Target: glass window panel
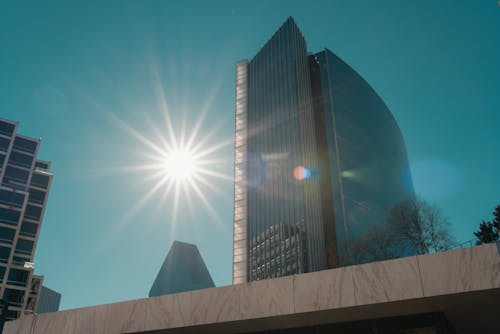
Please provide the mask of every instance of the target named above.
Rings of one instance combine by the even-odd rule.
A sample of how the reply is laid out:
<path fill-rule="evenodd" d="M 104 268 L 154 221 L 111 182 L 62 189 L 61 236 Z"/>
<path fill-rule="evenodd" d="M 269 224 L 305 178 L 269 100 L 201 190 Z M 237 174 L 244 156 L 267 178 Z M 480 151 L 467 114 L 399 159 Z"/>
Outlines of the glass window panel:
<path fill-rule="evenodd" d="M 19 238 L 17 242 L 16 248 L 15 251 L 16 253 L 27 254 L 27 255 L 31 254 L 33 247 L 33 241 L 20 238 Z"/>
<path fill-rule="evenodd" d="M 10 136 L 13 134 L 15 126 L 16 125 L 8 123 L 1 121 L 0 122 L 0 133 L 4 135 Z"/>
<path fill-rule="evenodd" d="M 14 239 L 16 230 L 11 228 L 0 226 L 0 242 L 12 243 Z"/>
<path fill-rule="evenodd" d="M 14 289 L 6 288 L 4 294 L 3 299 L 7 301 L 10 305 L 15 306 L 20 306 L 23 304 L 24 300 L 24 291 Z"/>
<path fill-rule="evenodd" d="M 32 237 L 35 237 L 38 229 L 38 224 L 25 221 L 22 222 L 20 234 Z"/>
<path fill-rule="evenodd" d="M 7 263 L 10 255 L 11 249 L 12 248 L 1 246 L 0 247 L 0 262 L 5 263 Z"/>
<path fill-rule="evenodd" d="M 36 168 L 49 169 L 49 164 L 41 161 L 37 161 L 36 160 L 35 165 Z"/>
<path fill-rule="evenodd" d="M 23 183 L 27 183 L 27 182 L 29 175 L 29 171 L 23 170 L 9 166 L 6 169 L 4 176 L 9 179 L 18 182 Z"/>
<path fill-rule="evenodd" d="M 28 258 L 17 256 L 14 255 L 13 258 L 12 263 L 16 264 L 17 265 L 22 266 L 26 263 L 24 262 L 31 262 L 31 260 L 32 259 Z"/>
<path fill-rule="evenodd" d="M 26 270 L 11 268 L 9 274 L 7 283 L 13 285 L 22 286 L 26 286 L 29 276 L 30 272 Z"/>
<path fill-rule="evenodd" d="M 0 203 L 3 204 L 20 208 L 23 206 L 24 199 L 24 195 L 23 194 L 12 191 L 4 190 L 0 189 Z"/>
<path fill-rule="evenodd" d="M 34 189 L 31 188 L 29 191 L 29 201 L 32 202 L 36 203 L 43 204 L 44 201 L 46 196 L 46 192 Z"/>
<path fill-rule="evenodd" d="M 50 177 L 47 175 L 39 174 L 35 173 L 32 175 L 31 184 L 32 185 L 41 188 L 47 188 L 49 183 Z"/>
<path fill-rule="evenodd" d="M 20 216 L 20 212 L 10 209 L 0 208 L 0 222 L 12 225 L 17 225 Z"/>
<path fill-rule="evenodd" d="M 25 217 L 30 219 L 37 220 L 37 221 L 41 219 L 42 208 L 35 206 L 31 205 L 27 205 L 25 212 Z"/>
<path fill-rule="evenodd" d="M 32 163 L 34 158 L 30 155 L 25 154 L 16 152 L 11 152 L 9 160 L 9 164 L 20 166 L 28 168 L 31 168 Z"/>
<path fill-rule="evenodd" d="M 13 146 L 15 149 L 29 153 L 35 153 L 38 142 L 19 137 L 16 137 L 14 141 L 14 146 Z"/>

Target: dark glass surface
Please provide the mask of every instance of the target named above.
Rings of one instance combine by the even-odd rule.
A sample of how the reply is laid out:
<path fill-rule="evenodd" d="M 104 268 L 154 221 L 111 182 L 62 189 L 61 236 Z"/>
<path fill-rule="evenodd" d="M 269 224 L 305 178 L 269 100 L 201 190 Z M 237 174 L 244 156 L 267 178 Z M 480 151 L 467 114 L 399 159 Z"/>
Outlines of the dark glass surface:
<path fill-rule="evenodd" d="M 325 134 L 328 145 L 326 152 L 333 193 L 332 204 L 334 218 L 329 221 L 335 225 L 340 264 L 344 265 L 373 260 L 360 258 L 352 250 L 352 242 L 364 238 L 366 231 L 372 226 L 385 224 L 389 210 L 397 204 L 413 195 L 413 187 L 403 138 L 399 128 L 391 113 L 385 104 L 368 83 L 349 66 L 328 49 L 315 55 L 319 64 L 322 92 L 322 106 L 324 113 Z"/>
<path fill-rule="evenodd" d="M 13 242 L 15 235 L 16 230 L 11 228 L 0 226 L 0 242 L 10 243 L 11 244 Z"/>
<path fill-rule="evenodd" d="M 16 264 L 17 265 L 22 266 L 26 263 L 24 262 L 31 262 L 31 259 L 29 258 L 18 256 L 14 255 L 13 258 L 12 263 Z"/>
<path fill-rule="evenodd" d="M 33 156 L 17 152 L 11 152 L 9 159 L 9 164 L 14 165 L 15 165 L 27 168 L 31 168 L 33 160 Z"/>
<path fill-rule="evenodd" d="M 9 274 L 7 283 L 13 285 L 21 286 L 25 286 L 27 283 L 29 276 L 29 271 L 19 269 L 11 268 Z"/>
<path fill-rule="evenodd" d="M 248 64 L 247 171 L 247 204 L 248 280 L 262 279 L 323 269 L 325 265 L 321 225 L 321 207 L 318 182 L 314 178 L 307 180 L 298 180 L 294 178 L 294 169 L 300 165 L 314 170 L 317 166 L 309 73 L 309 67 L 305 40 L 291 17 L 279 29 Z M 297 230 L 302 232 L 286 234 L 279 232 L 284 225 L 287 231 Z M 288 246 L 280 245 L 288 239 Z M 281 244 L 276 248 L 276 242 Z"/>
<path fill-rule="evenodd" d="M 11 248 L 3 246 L 0 246 L 0 262 L 5 263 L 7 263 L 10 255 L 11 249 Z"/>
<path fill-rule="evenodd" d="M 0 208 L 0 222 L 7 224 L 13 225 L 17 225 L 20 216 L 20 212 L 15 210 L 10 209 Z"/>
<path fill-rule="evenodd" d="M 20 306 L 23 304 L 24 300 L 24 295 L 25 295 L 24 291 L 15 289 L 7 288 L 6 288 L 4 292 L 3 299 L 7 301 L 11 306 Z"/>
<path fill-rule="evenodd" d="M 44 201 L 46 196 L 46 192 L 30 188 L 29 193 L 29 202 L 37 203 L 39 204 L 43 204 Z"/>
<path fill-rule="evenodd" d="M 28 221 L 23 221 L 21 227 L 20 234 L 23 235 L 33 237 L 35 237 L 39 226 L 37 223 L 27 222 Z"/>
<path fill-rule="evenodd" d="M 31 180 L 31 185 L 41 188 L 47 188 L 50 180 L 50 177 L 47 175 L 33 173 Z"/>
<path fill-rule="evenodd" d="M 4 204 L 10 206 L 21 208 L 23 205 L 25 195 L 14 191 L 0 189 L 0 204 Z"/>
<path fill-rule="evenodd" d="M 2 121 L 0 121 L 0 134 L 10 136 L 13 134 L 15 126 L 14 124 L 9 123 Z"/>
<path fill-rule="evenodd" d="M 31 254 L 33 247 L 34 243 L 33 241 L 21 238 L 18 238 L 16 248 L 14 252 L 28 255 Z"/>
<path fill-rule="evenodd" d="M 33 154 L 36 152 L 36 147 L 37 149 L 38 142 L 19 137 L 15 137 L 14 142 L 13 148 L 21 151 Z"/>
<path fill-rule="evenodd" d="M 35 163 L 35 167 L 37 167 L 45 169 L 49 169 L 49 164 L 41 161 L 36 161 Z"/>
<path fill-rule="evenodd" d="M 28 171 L 13 167 L 9 166 L 5 169 L 4 180 L 9 180 L 17 182 L 24 184 L 26 184 L 28 180 L 30 172 Z"/>
<path fill-rule="evenodd" d="M 5 152 L 7 151 L 10 144 L 10 139 L 4 138 L 5 137 L 0 137 L 0 151 Z"/>
<path fill-rule="evenodd" d="M 31 205 L 27 205 L 25 211 L 25 215 L 23 215 L 27 218 L 39 221 L 41 218 L 42 208 L 37 206 Z"/>

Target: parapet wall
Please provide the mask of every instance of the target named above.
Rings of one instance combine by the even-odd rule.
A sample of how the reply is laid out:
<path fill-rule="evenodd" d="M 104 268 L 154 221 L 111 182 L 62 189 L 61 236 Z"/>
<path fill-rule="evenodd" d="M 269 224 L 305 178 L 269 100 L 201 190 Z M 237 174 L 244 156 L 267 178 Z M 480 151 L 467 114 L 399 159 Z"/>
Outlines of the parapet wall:
<path fill-rule="evenodd" d="M 458 333 L 472 333 L 483 325 L 482 332 L 489 333 L 492 311 L 500 309 L 500 257 L 495 244 L 479 246 L 438 253 L 378 262 L 255 282 L 176 294 L 38 315 L 27 315 L 18 320 L 6 323 L 4 333 L 12 334 L 97 333 L 140 333 L 150 331 L 157 333 L 234 333 L 369 319 L 430 312 L 443 312 L 457 329 Z"/>

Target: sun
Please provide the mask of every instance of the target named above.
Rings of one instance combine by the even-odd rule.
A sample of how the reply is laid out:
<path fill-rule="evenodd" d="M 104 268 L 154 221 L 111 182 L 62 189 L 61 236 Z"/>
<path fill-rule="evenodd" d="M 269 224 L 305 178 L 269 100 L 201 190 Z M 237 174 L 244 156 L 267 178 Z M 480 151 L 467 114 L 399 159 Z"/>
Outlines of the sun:
<path fill-rule="evenodd" d="M 151 203 L 156 203 L 156 212 L 170 215 L 169 223 L 172 233 L 174 233 L 178 215 L 190 215 L 194 217 L 198 210 L 206 210 L 215 222 L 222 224 L 218 213 L 214 206 L 213 196 L 227 197 L 229 193 L 221 188 L 233 183 L 232 155 L 229 147 L 234 146 L 234 137 L 220 138 L 220 130 L 225 126 L 224 122 L 207 122 L 207 116 L 212 107 L 212 102 L 217 90 L 211 93 L 201 108 L 193 108 L 188 105 L 176 105 L 173 113 L 167 103 L 165 90 L 159 76 L 159 70 L 153 69 L 153 93 L 157 96 L 152 108 L 134 107 L 139 110 L 143 109 L 144 124 L 138 124 L 141 130 L 117 116 L 115 113 L 99 106 L 109 118 L 110 122 L 121 129 L 134 140 L 137 146 L 130 150 L 131 162 L 110 168 L 112 172 L 134 173 L 135 184 L 144 192 L 137 192 L 137 198 L 123 215 L 122 221 L 130 221 Z M 206 127 L 210 123 L 210 128 Z"/>
<path fill-rule="evenodd" d="M 197 165 L 198 162 L 194 153 L 190 151 L 186 150 L 176 150 L 166 154 L 164 165 L 164 172 L 168 178 L 174 181 L 187 181 L 191 180 L 196 177 Z"/>

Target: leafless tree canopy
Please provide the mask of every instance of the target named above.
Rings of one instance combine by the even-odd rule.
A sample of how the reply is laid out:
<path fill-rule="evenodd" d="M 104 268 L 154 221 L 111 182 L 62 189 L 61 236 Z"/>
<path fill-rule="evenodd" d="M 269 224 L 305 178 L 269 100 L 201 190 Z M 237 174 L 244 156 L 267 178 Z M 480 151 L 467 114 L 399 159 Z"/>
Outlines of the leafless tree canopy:
<path fill-rule="evenodd" d="M 455 241 L 449 229 L 449 222 L 443 217 L 438 208 L 424 201 L 417 198 L 411 198 L 395 205 L 389 212 L 386 222 L 368 229 L 363 237 L 353 242 L 351 250 L 354 262 L 358 263 L 395 258 L 414 254 L 423 254 L 447 250 L 453 247 Z"/>

